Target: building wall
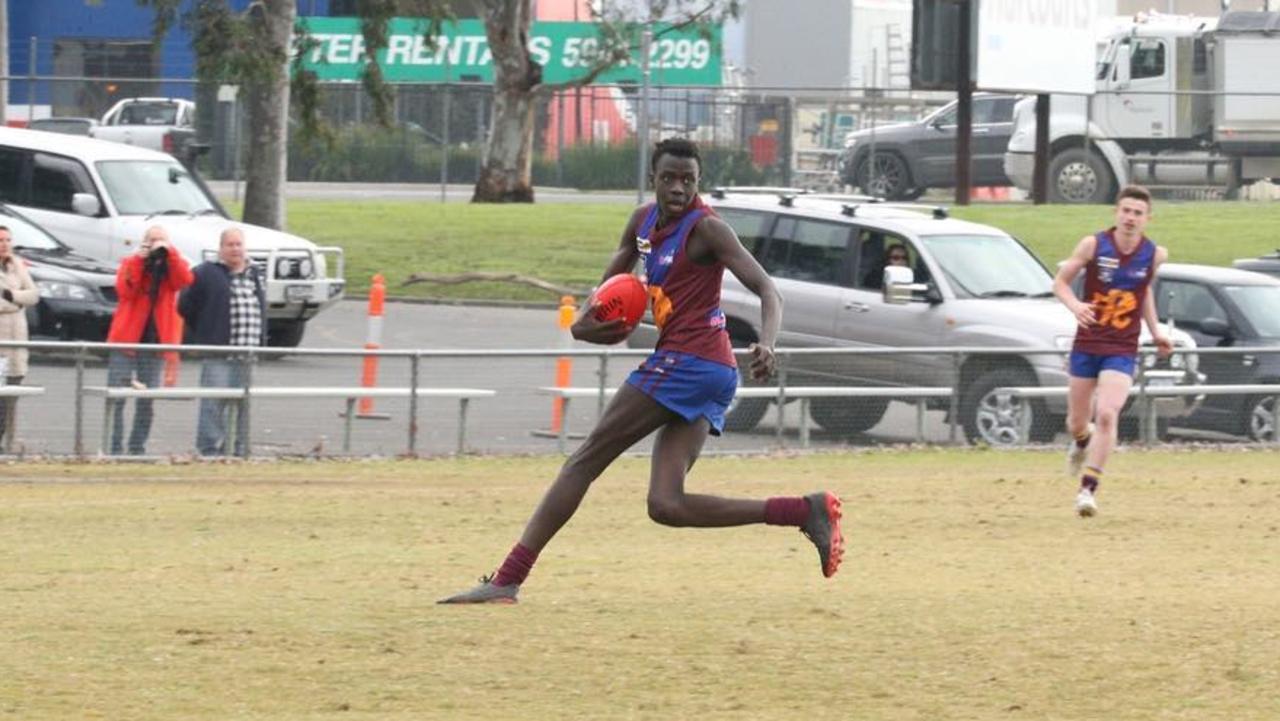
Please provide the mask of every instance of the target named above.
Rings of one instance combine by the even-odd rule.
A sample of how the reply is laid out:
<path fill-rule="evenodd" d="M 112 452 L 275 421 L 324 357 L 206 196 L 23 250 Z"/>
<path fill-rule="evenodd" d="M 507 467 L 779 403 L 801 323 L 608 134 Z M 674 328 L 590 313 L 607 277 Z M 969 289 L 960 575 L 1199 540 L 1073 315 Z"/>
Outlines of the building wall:
<path fill-rule="evenodd" d="M 50 114 L 94 114 L 119 98 L 147 94 L 191 98 L 194 94 L 193 82 L 145 82 L 115 78 L 149 77 L 184 80 L 194 78 L 194 59 L 190 36 L 179 21 L 162 38 L 158 48 L 150 48 L 154 11 L 131 0 L 12 0 L 8 3 L 10 52 L 9 119 L 46 116 Z M 330 0 L 298 0 L 300 14 L 328 14 Z M 53 81 L 42 79 L 30 84 L 24 78 L 31 75 L 41 78 L 69 75 L 103 77 L 103 81 Z M 226 0 L 234 11 L 243 11 L 250 0 Z M 183 0 L 180 15 L 190 10 L 197 0 Z M 75 106 L 79 113 L 69 112 Z"/>
<path fill-rule="evenodd" d="M 780 88 L 844 87 L 850 84 L 850 62 L 853 40 L 853 0 L 751 0 L 745 4 L 744 22 L 745 32 L 745 84 L 749 86 Z"/>

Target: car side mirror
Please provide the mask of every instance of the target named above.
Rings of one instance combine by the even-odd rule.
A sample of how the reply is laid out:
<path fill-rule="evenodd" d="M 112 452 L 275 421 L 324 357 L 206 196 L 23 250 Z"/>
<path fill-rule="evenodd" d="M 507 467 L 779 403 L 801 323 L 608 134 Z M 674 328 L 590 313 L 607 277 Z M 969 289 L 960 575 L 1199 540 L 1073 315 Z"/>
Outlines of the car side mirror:
<path fill-rule="evenodd" d="M 71 202 L 71 207 L 74 213 L 84 216 L 91 217 L 97 217 L 101 211 L 101 204 L 96 195 L 89 193 L 74 193 Z"/>
<path fill-rule="evenodd" d="M 903 305 L 917 300 L 913 293 L 927 291 L 930 286 L 915 283 L 912 268 L 897 266 L 889 266 L 884 269 L 883 282 L 883 291 L 884 301 L 888 304 Z"/>
<path fill-rule="evenodd" d="M 1200 331 L 1206 335 L 1210 336 L 1226 338 L 1230 337 L 1230 325 L 1224 320 L 1217 317 L 1208 317 L 1199 322 Z"/>

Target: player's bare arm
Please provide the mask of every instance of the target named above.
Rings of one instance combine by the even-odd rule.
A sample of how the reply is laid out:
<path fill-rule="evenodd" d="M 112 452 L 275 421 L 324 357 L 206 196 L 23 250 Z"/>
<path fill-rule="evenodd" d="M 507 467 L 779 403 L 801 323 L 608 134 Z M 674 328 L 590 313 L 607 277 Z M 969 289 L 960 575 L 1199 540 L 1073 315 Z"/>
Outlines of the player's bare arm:
<path fill-rule="evenodd" d="M 595 316 L 598 306 L 593 295 L 585 305 L 580 315 L 571 328 L 571 334 L 575 339 L 600 345 L 611 345 L 624 341 L 630 331 L 624 320 L 598 321 Z M 634 211 L 623 231 L 617 248 L 607 264 L 601 281 L 620 273 L 629 272 L 635 264 L 639 254 L 636 245 L 636 235 L 646 209 L 642 207 Z"/>
<path fill-rule="evenodd" d="M 759 341 L 748 348 L 751 354 L 750 371 L 753 378 L 763 380 L 771 376 L 777 366 L 774 352 L 782 311 L 782 300 L 773 281 L 756 260 L 743 246 L 730 226 L 718 218 L 711 217 L 699 222 L 690 238 L 689 251 L 695 262 L 708 262 L 718 260 L 746 287 L 761 299 L 761 335 Z"/>
<path fill-rule="evenodd" d="M 1055 275 L 1053 291 L 1055 295 L 1071 312 L 1080 326 L 1087 327 L 1097 324 L 1092 305 L 1079 299 L 1071 288 L 1071 284 L 1092 258 L 1096 249 L 1096 239 L 1092 236 L 1086 236 L 1077 245 L 1071 256 L 1062 264 Z"/>
<path fill-rule="evenodd" d="M 1164 334 L 1159 325 L 1157 309 L 1152 284 L 1147 287 L 1143 311 L 1143 317 L 1153 337 L 1153 341 L 1157 348 L 1158 355 L 1163 358 L 1170 355 L 1173 347 L 1170 338 Z M 1167 249 L 1163 247 L 1157 247 L 1151 271 L 1152 277 L 1154 279 L 1160 267 L 1167 259 Z"/>

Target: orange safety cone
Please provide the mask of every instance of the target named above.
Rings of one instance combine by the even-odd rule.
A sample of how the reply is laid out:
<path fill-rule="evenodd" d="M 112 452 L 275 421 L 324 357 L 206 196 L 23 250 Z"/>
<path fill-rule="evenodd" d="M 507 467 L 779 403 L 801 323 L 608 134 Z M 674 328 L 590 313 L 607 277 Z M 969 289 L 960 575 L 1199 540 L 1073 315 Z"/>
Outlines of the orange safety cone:
<path fill-rule="evenodd" d="M 574 321 L 576 310 L 574 297 L 566 295 L 561 298 L 558 314 L 558 325 L 560 332 L 561 349 L 572 348 L 573 340 L 570 329 Z M 555 383 L 557 388 L 567 388 L 571 385 L 572 367 L 572 356 L 562 356 L 557 358 Z M 553 400 L 551 431 L 554 435 L 560 432 L 563 423 L 564 399 L 556 396 Z"/>
<path fill-rule="evenodd" d="M 565 415 L 566 400 L 558 395 L 553 397 L 551 424 L 549 428 L 533 429 L 529 432 L 533 437 L 550 438 L 560 438 L 562 434 L 566 439 L 580 439 L 586 436 L 581 433 L 575 433 L 567 431 L 568 420 Z M 562 296 L 557 316 L 557 323 L 559 331 L 561 349 L 571 349 L 574 343 L 571 330 L 577 311 L 574 297 Z M 555 388 L 570 388 L 572 383 L 572 356 L 559 356 L 556 361 Z"/>
<path fill-rule="evenodd" d="M 368 314 L 368 328 L 365 349 L 374 350 L 381 348 L 381 339 L 386 291 L 384 276 L 380 274 L 374 274 L 369 295 Z M 365 388 L 375 387 L 377 379 L 378 355 L 368 355 L 364 357 L 361 384 Z M 363 397 L 359 399 L 358 415 L 362 417 L 375 417 L 373 397 Z"/>

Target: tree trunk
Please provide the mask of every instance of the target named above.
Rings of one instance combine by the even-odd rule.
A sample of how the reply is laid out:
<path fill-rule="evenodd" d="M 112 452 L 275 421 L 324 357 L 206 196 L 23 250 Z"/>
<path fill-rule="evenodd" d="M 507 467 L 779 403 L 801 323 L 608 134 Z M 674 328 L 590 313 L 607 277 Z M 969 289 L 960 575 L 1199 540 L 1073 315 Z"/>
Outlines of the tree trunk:
<path fill-rule="evenodd" d="M 534 118 L 535 89 L 540 84 L 542 67 L 529 56 L 528 41 L 532 17 L 530 0 L 486 0 L 484 18 L 489 47 L 493 57 L 494 79 L 494 98 L 486 157 L 474 190 L 472 202 L 533 202 L 534 196 L 531 176 Z"/>
<path fill-rule="evenodd" d="M 290 91 L 288 65 L 289 51 L 296 12 L 295 0 L 261 0 L 250 8 L 253 31 L 259 40 L 279 61 L 260 78 L 246 82 L 245 87 L 249 154 L 246 160 L 246 183 L 243 222 L 281 230 L 285 223 L 285 188 L 287 165 L 287 126 Z"/>

